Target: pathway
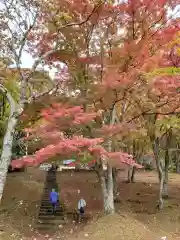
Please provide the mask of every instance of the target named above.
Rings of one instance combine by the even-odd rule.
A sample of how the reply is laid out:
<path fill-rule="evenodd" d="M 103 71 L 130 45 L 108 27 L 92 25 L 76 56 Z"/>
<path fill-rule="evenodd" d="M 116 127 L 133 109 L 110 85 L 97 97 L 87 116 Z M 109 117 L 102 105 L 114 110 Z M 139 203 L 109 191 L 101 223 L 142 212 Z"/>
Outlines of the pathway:
<path fill-rule="evenodd" d="M 50 233 L 48 232 L 53 231 L 51 232 L 55 231 L 58 227 L 60 225 L 65 224 L 65 215 L 64 210 L 62 206 L 62 203 L 58 202 L 55 215 L 53 215 L 52 211 L 52 207 L 50 202 L 49 199 L 49 195 L 52 189 L 53 188 L 57 190 L 59 193 L 58 185 L 56 179 L 56 171 L 49 170 L 47 173 L 46 182 L 45 180 L 44 190 L 40 207 L 38 218 L 37 222 L 36 227 L 38 231 L 42 231 L 46 233 Z"/>

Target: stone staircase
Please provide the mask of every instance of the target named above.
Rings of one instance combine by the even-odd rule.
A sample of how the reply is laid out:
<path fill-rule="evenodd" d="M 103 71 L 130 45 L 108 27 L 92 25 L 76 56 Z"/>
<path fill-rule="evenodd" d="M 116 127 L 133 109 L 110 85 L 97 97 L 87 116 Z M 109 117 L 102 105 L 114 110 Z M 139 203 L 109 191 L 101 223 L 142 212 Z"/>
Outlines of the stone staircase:
<path fill-rule="evenodd" d="M 53 187 L 59 193 L 58 185 L 56 179 L 56 171 L 49 170 L 47 173 L 46 182 L 45 180 L 44 190 L 41 203 L 38 217 L 36 225 L 36 229 L 39 231 L 47 233 L 56 231 L 56 230 L 60 224 L 61 225 L 65 224 L 65 213 L 62 203 L 58 202 L 55 215 L 52 212 L 52 206 L 49 200 L 49 195 Z"/>

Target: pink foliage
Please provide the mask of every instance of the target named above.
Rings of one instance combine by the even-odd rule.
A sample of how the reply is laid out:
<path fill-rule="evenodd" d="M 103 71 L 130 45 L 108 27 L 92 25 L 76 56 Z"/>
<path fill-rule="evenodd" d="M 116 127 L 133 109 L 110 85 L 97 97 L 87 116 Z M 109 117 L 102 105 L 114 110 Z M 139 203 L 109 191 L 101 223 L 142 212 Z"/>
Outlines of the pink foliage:
<path fill-rule="evenodd" d="M 82 136 L 74 135 L 70 137 L 65 137 L 64 127 L 65 125 L 67 130 L 70 127 L 88 123 L 93 121 L 99 114 L 93 113 L 84 113 L 82 108 L 80 106 L 76 106 L 72 107 L 56 103 L 52 105 L 52 108 L 46 109 L 42 111 L 41 115 L 44 122 L 41 126 L 37 126 L 33 129 L 26 129 L 26 132 L 30 135 L 25 139 L 31 139 L 35 138 L 39 139 L 43 142 L 45 146 L 36 152 L 31 156 L 26 156 L 21 158 L 17 160 L 12 160 L 12 166 L 17 168 L 22 167 L 26 165 L 31 165 L 36 166 L 44 162 L 57 155 L 65 156 L 75 154 L 80 155 L 83 151 L 87 151 L 93 156 L 99 158 L 103 156 L 111 162 L 116 161 L 122 162 L 131 165 L 135 165 L 135 162 L 131 156 L 127 154 L 121 153 L 111 153 L 107 152 L 101 144 L 104 142 L 104 138 L 87 138 Z M 122 130 L 122 125 L 118 125 L 116 126 L 105 126 L 99 131 L 110 135 L 116 133 Z"/>
<path fill-rule="evenodd" d="M 105 149 L 101 146 L 92 146 L 94 147 L 89 147 L 89 149 L 88 149 L 91 154 L 96 157 L 104 156 L 108 154 L 107 153 Z"/>
<path fill-rule="evenodd" d="M 46 121 L 51 122 L 51 124 L 52 126 L 52 122 L 58 126 L 62 127 L 63 123 L 65 127 L 67 124 L 69 128 L 70 125 L 84 124 L 91 121 L 95 118 L 97 114 L 93 113 L 84 113 L 82 108 L 80 106 L 70 107 L 69 107 L 65 105 L 57 104 L 55 104 L 51 107 L 53 108 L 43 110 L 41 115 Z"/>
<path fill-rule="evenodd" d="M 139 164 L 137 164 L 133 158 L 133 156 L 126 153 L 120 152 L 115 152 L 111 153 L 108 153 L 108 157 L 113 160 L 109 162 L 111 163 L 110 164 L 117 166 L 118 166 L 119 162 L 132 166 L 135 166 L 137 168 L 141 168 L 143 167 Z"/>
<path fill-rule="evenodd" d="M 46 161 L 50 158 L 58 154 L 64 155 L 65 156 L 67 154 L 77 153 L 83 148 L 87 148 L 92 147 L 103 142 L 103 139 L 99 138 L 94 139 L 90 139 L 77 136 L 74 137 L 70 139 L 63 138 L 62 137 L 60 141 L 53 144 L 48 145 L 45 147 L 36 152 L 33 156 L 29 156 L 21 158 L 17 160 L 13 160 L 12 162 L 12 166 L 15 167 L 21 166 L 22 168 L 22 165 L 38 165 Z M 52 141 L 53 139 L 49 140 Z"/>

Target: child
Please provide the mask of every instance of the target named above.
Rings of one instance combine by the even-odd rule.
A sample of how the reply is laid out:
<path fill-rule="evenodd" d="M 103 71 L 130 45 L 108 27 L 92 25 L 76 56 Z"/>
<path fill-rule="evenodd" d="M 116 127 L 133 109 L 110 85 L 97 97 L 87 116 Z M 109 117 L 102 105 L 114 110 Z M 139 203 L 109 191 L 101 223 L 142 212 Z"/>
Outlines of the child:
<path fill-rule="evenodd" d="M 78 203 L 78 209 L 79 211 L 81 219 L 84 215 L 86 204 L 85 200 L 82 198 L 81 198 Z"/>
<path fill-rule="evenodd" d="M 52 211 L 54 215 L 56 211 L 56 207 L 58 200 L 58 193 L 54 190 L 56 189 L 52 189 L 51 193 L 50 194 L 50 201 L 52 205 Z"/>

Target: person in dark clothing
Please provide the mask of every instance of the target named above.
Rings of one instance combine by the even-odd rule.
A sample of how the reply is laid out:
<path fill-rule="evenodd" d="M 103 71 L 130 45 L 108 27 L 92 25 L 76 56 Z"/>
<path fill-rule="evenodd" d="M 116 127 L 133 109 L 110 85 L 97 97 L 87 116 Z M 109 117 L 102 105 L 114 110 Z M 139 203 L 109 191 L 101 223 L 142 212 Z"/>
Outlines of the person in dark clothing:
<path fill-rule="evenodd" d="M 56 169 L 57 171 L 58 167 L 55 163 L 52 163 L 51 168 L 49 170 L 50 173 L 54 175 L 56 174 Z"/>
<path fill-rule="evenodd" d="M 52 211 L 54 215 L 56 211 L 56 208 L 58 200 L 58 193 L 54 190 L 56 189 L 52 189 L 51 193 L 50 194 L 50 201 L 52 205 Z"/>

